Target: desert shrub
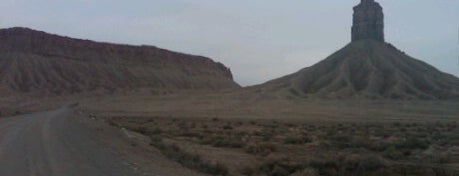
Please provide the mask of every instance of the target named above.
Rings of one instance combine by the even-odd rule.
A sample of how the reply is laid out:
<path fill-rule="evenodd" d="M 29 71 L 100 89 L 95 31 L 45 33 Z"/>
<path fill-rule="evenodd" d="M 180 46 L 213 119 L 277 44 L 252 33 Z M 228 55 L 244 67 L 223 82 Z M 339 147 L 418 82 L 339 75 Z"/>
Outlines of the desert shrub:
<path fill-rule="evenodd" d="M 345 149 L 350 147 L 349 143 L 334 141 L 330 144 L 334 147 L 337 147 L 339 149 Z"/>
<path fill-rule="evenodd" d="M 396 148 L 400 148 L 413 149 L 420 149 L 424 150 L 428 148 L 430 145 L 430 144 L 427 140 L 423 140 L 418 138 L 412 137 L 410 137 L 405 140 L 403 140 L 399 141 L 394 144 Z"/>
<path fill-rule="evenodd" d="M 191 122 L 189 127 L 193 129 L 196 128 L 196 123 L 192 122 L 192 124 Z"/>
<path fill-rule="evenodd" d="M 148 133 L 151 135 L 157 135 L 162 133 L 163 131 L 159 128 L 157 127 L 155 128 Z"/>
<path fill-rule="evenodd" d="M 309 168 L 306 168 L 302 170 L 296 172 L 290 175 L 291 176 L 320 176 L 319 173 L 320 172 L 316 169 L 308 167 Z"/>
<path fill-rule="evenodd" d="M 232 124 L 225 124 L 223 127 L 224 130 L 231 130 L 234 128 L 230 125 Z"/>
<path fill-rule="evenodd" d="M 450 134 L 450 137 L 449 135 L 450 140 L 459 140 L 459 130 L 456 131 Z"/>
<path fill-rule="evenodd" d="M 264 135 L 266 136 L 263 136 L 262 140 L 265 142 L 271 141 L 272 139 L 272 137 L 268 135 Z"/>
<path fill-rule="evenodd" d="M 387 138 L 391 136 L 391 134 L 386 130 L 381 128 L 379 129 L 375 129 L 373 133 L 374 136 L 383 138 Z"/>
<path fill-rule="evenodd" d="M 336 163 L 330 161 L 326 161 L 318 159 L 316 159 L 314 158 L 307 162 L 306 166 L 310 166 L 312 168 L 319 170 L 319 171 L 324 170 L 329 167 L 335 167 L 337 166 Z"/>
<path fill-rule="evenodd" d="M 187 123 L 184 121 L 179 121 L 177 124 L 178 127 L 182 129 L 188 129 L 189 128 Z"/>
<path fill-rule="evenodd" d="M 252 134 L 255 136 L 261 137 L 263 141 L 268 142 L 269 140 L 270 142 L 273 136 L 272 132 L 265 131 L 261 132 L 263 131 L 254 131 Z"/>
<path fill-rule="evenodd" d="M 240 171 L 241 174 L 245 176 L 250 176 L 255 175 L 256 171 L 254 170 L 255 169 L 249 166 L 245 166 L 247 167 L 243 167 Z"/>
<path fill-rule="evenodd" d="M 260 137 L 264 136 L 264 133 L 260 131 L 255 131 L 254 130 L 253 135 L 258 136 L 262 136 Z"/>
<path fill-rule="evenodd" d="M 362 168 L 367 171 L 375 171 L 379 169 L 384 167 L 384 165 L 380 158 L 373 156 L 363 157 L 359 162 L 359 167 Z"/>
<path fill-rule="evenodd" d="M 212 134 L 215 132 L 213 130 L 209 129 L 206 129 L 202 130 L 202 133 L 207 134 Z"/>
<path fill-rule="evenodd" d="M 351 148 L 365 148 L 370 150 L 383 150 L 387 147 L 386 145 L 380 146 L 376 143 L 372 143 L 375 141 L 370 140 L 367 135 L 363 137 L 361 136 L 353 136 L 349 134 L 339 134 L 328 137 L 328 139 L 332 144 L 334 146 L 340 149 Z"/>
<path fill-rule="evenodd" d="M 146 122 L 149 123 L 153 123 L 154 121 L 154 119 L 149 118 L 149 120 L 148 118 Z"/>
<path fill-rule="evenodd" d="M 156 147 L 167 157 L 179 163 L 183 166 L 188 168 L 197 170 L 201 172 L 213 175 L 224 175 L 222 176 L 228 175 L 229 171 L 225 166 L 220 163 L 214 163 L 204 160 L 200 155 L 187 152 L 181 149 L 178 145 L 174 144 L 164 144 L 161 139 L 158 143 L 158 139 L 152 137 L 152 141 L 156 141 L 157 143 L 152 142 L 151 144 Z"/>
<path fill-rule="evenodd" d="M 459 173 L 457 170 L 440 167 L 435 167 L 424 165 L 413 165 L 411 166 L 393 166 L 390 168 L 385 169 L 386 173 L 386 174 L 383 175 L 399 175 L 418 176 L 455 176 L 459 175 Z"/>
<path fill-rule="evenodd" d="M 179 134 L 180 136 L 192 138 L 201 138 L 203 137 L 200 133 L 196 132 L 187 131 L 183 131 L 183 132 Z"/>
<path fill-rule="evenodd" d="M 399 128 L 399 131 L 404 133 L 408 131 L 408 129 L 407 128 L 402 126 L 402 127 Z"/>
<path fill-rule="evenodd" d="M 308 125 L 308 130 L 313 131 L 318 129 L 319 128 L 315 125 Z"/>
<path fill-rule="evenodd" d="M 255 144 L 250 144 L 245 147 L 245 151 L 250 154 L 266 156 L 273 152 L 275 152 L 277 148 L 276 147 L 276 146 L 270 143 L 253 143 Z"/>
<path fill-rule="evenodd" d="M 301 169 L 301 165 L 289 163 L 289 162 L 284 160 L 273 158 L 269 158 L 262 162 L 258 168 L 258 172 L 265 174 L 263 175 L 274 176 L 287 176 L 293 173 L 297 170 Z"/>
<path fill-rule="evenodd" d="M 443 128 L 445 126 L 442 122 L 438 121 L 436 123 L 435 121 L 435 125 L 438 127 L 436 128 Z"/>
<path fill-rule="evenodd" d="M 150 145 L 156 148 L 161 151 L 167 148 L 166 144 L 163 141 L 162 137 L 158 135 L 154 135 L 150 136 Z"/>
<path fill-rule="evenodd" d="M 205 173 L 211 174 L 214 175 L 221 175 L 225 176 L 229 174 L 228 168 L 224 165 L 220 163 L 210 164 L 211 163 L 206 163 L 202 165 L 201 166 L 202 169 L 197 169 Z"/>
<path fill-rule="evenodd" d="M 372 151 L 381 152 L 387 150 L 390 146 L 391 144 L 387 142 L 379 140 L 375 141 L 371 141 L 368 143 L 367 143 L 365 147 L 370 150 Z"/>
<path fill-rule="evenodd" d="M 273 170 L 272 169 L 271 173 L 268 174 L 271 176 L 288 176 L 290 174 L 287 170 L 282 167 L 278 166 L 275 166 Z"/>
<path fill-rule="evenodd" d="M 237 148 L 242 148 L 244 145 L 244 143 L 239 139 L 228 137 L 221 136 L 217 136 L 217 137 L 211 139 L 211 140 L 204 142 L 204 144 L 209 144 L 213 146 L 214 147 L 220 147 Z"/>
<path fill-rule="evenodd" d="M 328 138 L 328 140 L 335 142 L 344 142 L 342 143 L 349 142 L 351 140 L 352 136 L 353 135 L 347 134 L 332 134 L 334 135 L 330 135 Z"/>
<path fill-rule="evenodd" d="M 308 167 L 315 169 L 319 171 L 320 175 L 336 175 L 336 174 L 338 167 L 338 163 L 337 165 L 336 161 L 326 160 L 328 161 L 317 159 L 313 159 L 309 161 L 303 166 Z"/>
<path fill-rule="evenodd" d="M 443 164 L 447 164 L 453 162 L 452 156 L 444 154 L 439 154 L 441 155 L 432 155 L 431 158 L 432 161 L 430 162 L 434 163 Z"/>
<path fill-rule="evenodd" d="M 163 141 L 161 137 L 162 136 L 156 135 L 152 135 L 150 136 L 150 140 L 153 144 L 153 142 L 156 143 L 162 143 Z"/>
<path fill-rule="evenodd" d="M 311 139 L 307 136 L 302 136 L 296 137 L 292 136 L 288 136 L 284 139 L 284 143 L 287 144 L 303 144 L 311 142 Z"/>
<path fill-rule="evenodd" d="M 336 171 L 342 175 L 372 175 L 367 173 L 374 173 L 377 171 L 381 170 L 385 165 L 383 161 L 383 160 L 376 156 L 363 156 L 360 154 L 351 154 L 347 155 L 343 155 L 339 157 L 338 164 L 337 163 Z"/>
<path fill-rule="evenodd" d="M 455 122 L 450 123 L 449 125 L 450 131 L 456 130 L 458 128 L 457 125 L 458 127 L 457 122 L 453 121 Z"/>
<path fill-rule="evenodd" d="M 130 129 L 141 134 L 145 134 L 143 135 L 147 134 L 148 129 L 145 127 L 142 126 L 133 128 Z"/>
<path fill-rule="evenodd" d="M 417 131 L 411 135 L 413 136 L 411 137 L 420 138 L 425 138 L 429 137 L 429 133 L 421 131 Z"/>
<path fill-rule="evenodd" d="M 108 119 L 108 124 L 115 127 L 120 127 L 120 125 L 113 120 L 111 118 L 109 121 Z"/>
<path fill-rule="evenodd" d="M 240 131 L 235 134 L 235 135 L 239 136 L 237 137 L 247 136 L 250 134 L 246 131 Z"/>
<path fill-rule="evenodd" d="M 387 149 L 387 150 L 383 152 L 382 156 L 384 156 L 386 158 L 393 160 L 398 160 L 402 159 L 404 155 L 402 151 L 398 150 L 394 147 L 393 146 Z"/>
<path fill-rule="evenodd" d="M 314 160 L 309 162 L 309 167 L 316 169 L 321 175 L 358 175 L 356 176 L 365 175 L 372 175 L 376 176 L 383 175 L 392 175 L 390 174 L 383 174 L 386 169 L 391 167 L 386 167 L 385 161 L 378 156 L 374 155 L 350 154 L 340 156 L 337 160 Z"/>

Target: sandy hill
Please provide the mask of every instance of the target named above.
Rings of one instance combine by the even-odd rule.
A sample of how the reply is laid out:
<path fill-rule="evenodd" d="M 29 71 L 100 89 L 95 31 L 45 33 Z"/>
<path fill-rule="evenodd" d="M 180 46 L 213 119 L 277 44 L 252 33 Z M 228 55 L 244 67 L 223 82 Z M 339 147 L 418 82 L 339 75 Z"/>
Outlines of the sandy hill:
<path fill-rule="evenodd" d="M 46 33 L 25 28 L 0 29 L 0 91 L 5 92 L 38 92 L 52 94 L 63 94 L 84 92 L 97 90 L 110 91 L 121 89 L 150 88 L 155 89 L 202 89 L 209 90 L 233 88 L 240 86 L 233 81 L 231 71 L 221 63 L 217 63 L 208 58 L 174 52 L 150 46 L 135 46 L 101 43 L 85 40 L 74 39 Z"/>
<path fill-rule="evenodd" d="M 369 39 L 356 41 L 351 43 L 322 61 L 310 67 L 301 70 L 293 74 L 271 81 L 259 86 L 253 88 L 263 92 L 277 92 L 290 96 L 309 97 L 332 98 L 345 99 L 345 98 L 394 99 L 450 99 L 459 97 L 459 79 L 451 75 L 444 73 L 421 61 L 413 58 L 398 50 L 390 44 Z"/>

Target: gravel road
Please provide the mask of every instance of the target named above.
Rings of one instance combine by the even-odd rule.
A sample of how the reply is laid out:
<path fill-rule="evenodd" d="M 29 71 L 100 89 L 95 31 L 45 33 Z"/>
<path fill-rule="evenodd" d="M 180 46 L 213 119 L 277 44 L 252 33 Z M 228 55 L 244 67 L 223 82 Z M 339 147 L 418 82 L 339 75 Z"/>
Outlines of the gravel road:
<path fill-rule="evenodd" d="M 134 176 L 139 175 L 135 170 L 130 167 L 128 163 L 111 152 L 92 138 L 90 132 L 70 118 L 72 111 L 71 107 L 64 107 L 57 110 L 33 114 L 0 119 L 0 176 L 80 176 L 84 175 L 89 176 Z"/>

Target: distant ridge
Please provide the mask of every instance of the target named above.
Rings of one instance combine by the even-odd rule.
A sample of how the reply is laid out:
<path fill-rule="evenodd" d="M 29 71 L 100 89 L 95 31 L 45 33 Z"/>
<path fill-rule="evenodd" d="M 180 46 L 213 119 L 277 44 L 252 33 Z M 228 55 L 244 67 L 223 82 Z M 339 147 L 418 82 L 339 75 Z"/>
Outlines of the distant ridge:
<path fill-rule="evenodd" d="M 53 94 L 63 94 L 84 92 L 97 90 L 112 91 L 124 89 L 130 89 L 145 88 L 171 90 L 180 89 L 197 89 L 212 90 L 234 88 L 240 87 L 233 80 L 231 71 L 221 63 L 215 62 L 208 58 L 179 53 L 151 46 L 136 46 L 94 42 L 94 41 L 69 38 L 21 27 L 0 29 L 0 89 L 16 92 L 33 92 L 38 91 Z"/>

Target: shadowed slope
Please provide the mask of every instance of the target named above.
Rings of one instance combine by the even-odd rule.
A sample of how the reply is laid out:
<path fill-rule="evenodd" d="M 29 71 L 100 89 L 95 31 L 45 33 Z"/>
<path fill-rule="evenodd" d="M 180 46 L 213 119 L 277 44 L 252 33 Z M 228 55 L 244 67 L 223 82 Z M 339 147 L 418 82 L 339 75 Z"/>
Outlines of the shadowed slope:
<path fill-rule="evenodd" d="M 232 79 L 231 71 L 222 64 L 215 62 L 208 58 L 178 53 L 150 46 L 134 46 L 92 42 L 93 41 L 74 39 L 45 33 L 24 28 L 0 29 L 0 70 L 2 86 L 14 91 L 25 92 L 40 91 L 54 94 L 73 93 L 97 90 L 106 90 L 111 91 L 119 89 L 149 88 L 160 89 L 204 89 L 208 90 L 240 87 Z"/>
<path fill-rule="evenodd" d="M 423 62 L 413 58 L 396 49 L 392 45 L 372 40 L 360 40 L 362 41 L 353 42 L 348 45 L 314 66 L 302 69 L 298 72 L 266 83 L 254 88 L 264 92 L 276 92 L 290 96 L 330 98 L 362 98 L 377 99 L 381 98 L 398 99 L 449 99 L 459 97 L 459 79 L 451 75 L 439 71 L 433 67 Z"/>

